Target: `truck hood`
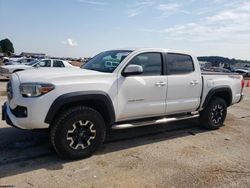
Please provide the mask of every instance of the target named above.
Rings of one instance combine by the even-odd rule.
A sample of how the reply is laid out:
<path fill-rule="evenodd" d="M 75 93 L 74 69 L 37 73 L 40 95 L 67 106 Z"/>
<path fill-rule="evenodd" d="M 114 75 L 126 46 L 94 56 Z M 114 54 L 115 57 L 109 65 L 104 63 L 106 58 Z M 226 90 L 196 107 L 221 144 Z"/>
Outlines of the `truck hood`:
<path fill-rule="evenodd" d="M 71 79 L 79 79 L 91 76 L 99 76 L 110 75 L 110 73 L 104 73 L 96 71 L 88 70 L 84 69 L 60 68 L 39 68 L 35 69 L 17 72 L 16 75 L 18 76 L 21 83 L 28 82 L 53 82 L 51 83 L 58 81 L 68 81 Z"/>

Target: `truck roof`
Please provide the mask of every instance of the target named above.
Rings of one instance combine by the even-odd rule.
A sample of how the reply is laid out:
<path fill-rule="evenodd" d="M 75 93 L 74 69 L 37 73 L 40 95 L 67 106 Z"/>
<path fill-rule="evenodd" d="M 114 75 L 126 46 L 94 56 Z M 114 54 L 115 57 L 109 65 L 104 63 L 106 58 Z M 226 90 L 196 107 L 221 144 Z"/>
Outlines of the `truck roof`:
<path fill-rule="evenodd" d="M 122 48 L 114 49 L 112 50 L 117 50 L 132 51 L 137 51 L 152 50 L 157 50 L 161 51 L 174 53 L 187 54 L 192 55 L 192 53 L 187 51 L 181 50 L 172 49 L 168 48 L 170 49 L 162 48 L 154 48 L 150 47 L 152 48 L 146 47 L 131 47 L 127 48 Z"/>

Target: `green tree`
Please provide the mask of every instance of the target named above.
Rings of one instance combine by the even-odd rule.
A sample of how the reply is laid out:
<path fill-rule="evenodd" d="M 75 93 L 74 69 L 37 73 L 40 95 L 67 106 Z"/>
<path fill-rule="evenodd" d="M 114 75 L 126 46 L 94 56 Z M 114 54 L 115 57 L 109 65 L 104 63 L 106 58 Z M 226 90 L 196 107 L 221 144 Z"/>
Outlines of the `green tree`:
<path fill-rule="evenodd" d="M 2 53 L 3 53 L 9 56 L 13 53 L 14 53 L 14 48 L 12 42 L 8 39 L 7 38 L 0 41 L 0 46 Z"/>

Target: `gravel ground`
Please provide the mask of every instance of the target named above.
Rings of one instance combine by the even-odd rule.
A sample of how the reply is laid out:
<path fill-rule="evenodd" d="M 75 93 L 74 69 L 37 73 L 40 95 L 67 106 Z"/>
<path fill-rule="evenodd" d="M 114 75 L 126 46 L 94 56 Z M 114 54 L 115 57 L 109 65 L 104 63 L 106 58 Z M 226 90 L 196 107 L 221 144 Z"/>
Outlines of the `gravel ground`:
<path fill-rule="evenodd" d="M 228 115 L 224 126 L 218 130 L 212 131 L 207 131 L 199 127 L 199 123 L 197 119 L 185 121 L 158 126 L 150 126 L 121 131 L 113 131 L 109 133 L 105 143 L 96 154 L 89 158 L 77 161 L 66 161 L 58 158 L 50 144 L 48 135 L 46 131 L 24 131 L 9 127 L 2 120 L 0 123 L 0 187 L 117 187 L 232 187 L 250 187 L 250 89 L 246 88 L 244 101 L 229 108 Z M 0 96 L 1 104 L 5 100 L 6 96 Z M 5 83 L 0 81 L 0 90 Z"/>

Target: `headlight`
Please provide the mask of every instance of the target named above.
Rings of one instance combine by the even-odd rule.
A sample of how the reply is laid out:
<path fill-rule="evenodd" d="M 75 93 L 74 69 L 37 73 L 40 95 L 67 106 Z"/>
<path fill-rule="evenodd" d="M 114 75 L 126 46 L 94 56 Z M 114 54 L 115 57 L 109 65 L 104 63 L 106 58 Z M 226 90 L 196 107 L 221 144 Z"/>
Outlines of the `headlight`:
<path fill-rule="evenodd" d="M 23 97 L 36 97 L 40 96 L 49 92 L 55 88 L 54 85 L 45 83 L 24 83 L 20 85 L 20 92 Z"/>

